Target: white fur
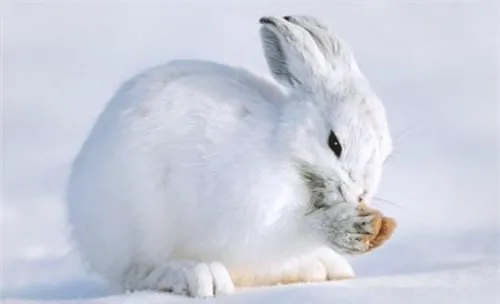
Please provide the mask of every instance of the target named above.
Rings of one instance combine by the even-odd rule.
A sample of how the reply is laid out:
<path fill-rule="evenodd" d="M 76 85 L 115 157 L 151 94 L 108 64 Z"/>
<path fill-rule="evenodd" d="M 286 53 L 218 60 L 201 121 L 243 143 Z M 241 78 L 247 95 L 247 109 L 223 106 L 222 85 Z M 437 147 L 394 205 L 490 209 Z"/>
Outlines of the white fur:
<path fill-rule="evenodd" d="M 67 196 L 72 234 L 84 259 L 92 270 L 127 289 L 154 289 L 195 296 L 209 296 L 233 292 L 234 286 L 274 284 L 284 282 L 315 281 L 354 276 L 351 266 L 336 252 L 354 252 L 363 246 L 356 237 L 360 232 L 358 223 L 370 220 L 357 214 L 356 207 L 360 198 L 369 199 L 376 189 L 384 160 L 390 152 L 390 139 L 382 104 L 372 92 L 345 45 L 317 24 L 314 28 L 326 40 L 324 44 L 315 42 L 305 17 L 296 16 L 289 22 L 277 17 L 263 20 L 262 35 L 264 44 L 272 48 L 270 39 L 280 44 L 281 53 L 266 52 L 270 68 L 277 80 L 287 87 L 286 91 L 244 70 L 204 61 L 177 61 L 148 70 L 123 85 L 102 113 L 75 161 L 68 186 Z M 327 207 L 317 208 L 311 205 L 313 189 L 305 182 L 302 167 L 313 171 L 324 183 L 321 194 Z M 344 148 L 342 158 L 337 158 L 326 144 L 330 129 L 334 129 Z M 328 41 L 338 49 L 325 49 Z"/>

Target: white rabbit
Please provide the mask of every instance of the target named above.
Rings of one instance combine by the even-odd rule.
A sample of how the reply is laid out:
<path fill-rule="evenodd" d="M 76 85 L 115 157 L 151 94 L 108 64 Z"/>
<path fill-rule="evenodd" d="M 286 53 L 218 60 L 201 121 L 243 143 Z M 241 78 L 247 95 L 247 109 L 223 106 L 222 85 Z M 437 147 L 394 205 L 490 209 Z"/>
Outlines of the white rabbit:
<path fill-rule="evenodd" d="M 372 215 L 361 215 L 357 208 L 361 200 L 369 201 L 378 186 L 383 162 L 391 152 L 392 145 L 383 106 L 358 68 L 348 46 L 311 16 L 288 16 L 283 18 L 267 17 L 260 18 L 262 43 L 270 71 L 285 90 L 244 70 L 205 61 L 176 61 L 148 70 L 124 84 L 102 113 L 75 161 L 68 185 L 67 198 L 72 235 L 90 269 L 128 290 L 150 289 L 200 297 L 231 293 L 235 286 L 250 286 L 294 282 L 330 280 L 354 276 L 352 268 L 341 254 L 365 252 L 367 245 L 361 241 L 360 235 L 370 234 Z"/>

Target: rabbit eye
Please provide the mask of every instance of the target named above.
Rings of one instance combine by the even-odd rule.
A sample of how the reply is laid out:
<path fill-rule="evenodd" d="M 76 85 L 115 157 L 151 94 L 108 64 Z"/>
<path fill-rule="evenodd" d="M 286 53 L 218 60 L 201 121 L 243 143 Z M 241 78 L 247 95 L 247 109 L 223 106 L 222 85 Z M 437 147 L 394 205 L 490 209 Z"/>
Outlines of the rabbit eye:
<path fill-rule="evenodd" d="M 330 148 L 334 153 L 337 157 L 340 157 L 342 152 L 342 147 L 335 134 L 333 131 L 331 131 L 328 140 L 328 144 Z"/>

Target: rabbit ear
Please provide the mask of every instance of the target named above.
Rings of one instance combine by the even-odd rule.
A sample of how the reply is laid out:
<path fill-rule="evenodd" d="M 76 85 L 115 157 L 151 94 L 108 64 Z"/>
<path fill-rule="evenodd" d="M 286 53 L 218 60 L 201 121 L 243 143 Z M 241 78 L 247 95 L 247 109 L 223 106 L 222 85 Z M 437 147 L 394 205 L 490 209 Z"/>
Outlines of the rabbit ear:
<path fill-rule="evenodd" d="M 285 86 L 293 88 L 302 87 L 310 87 L 320 74 L 325 76 L 328 71 L 328 65 L 323 54 L 320 50 L 317 44 L 307 30 L 282 18 L 272 17 L 263 17 L 259 21 L 262 25 L 260 32 L 265 55 L 269 68 L 275 79 Z"/>
<path fill-rule="evenodd" d="M 285 16 L 284 19 L 306 30 L 311 36 L 326 59 L 334 70 L 342 65 L 342 68 L 346 68 L 350 69 L 356 67 L 356 64 L 353 58 L 354 58 L 348 46 L 337 36 L 329 31 L 328 27 L 314 17 L 302 15 L 293 15 L 291 16 Z"/>

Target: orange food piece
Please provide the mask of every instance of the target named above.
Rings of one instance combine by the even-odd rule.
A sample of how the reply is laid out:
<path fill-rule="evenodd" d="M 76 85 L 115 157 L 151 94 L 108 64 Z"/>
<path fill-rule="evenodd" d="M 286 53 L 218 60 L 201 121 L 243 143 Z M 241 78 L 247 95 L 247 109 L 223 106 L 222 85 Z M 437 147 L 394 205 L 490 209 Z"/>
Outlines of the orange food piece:
<path fill-rule="evenodd" d="M 372 225 L 372 229 L 373 233 L 365 236 L 364 241 L 366 245 L 366 252 L 367 252 L 379 247 L 387 241 L 392 235 L 397 225 L 395 220 L 389 217 L 384 216 L 380 211 L 373 209 L 369 207 L 362 203 L 359 208 L 360 215 L 373 215 Z"/>

